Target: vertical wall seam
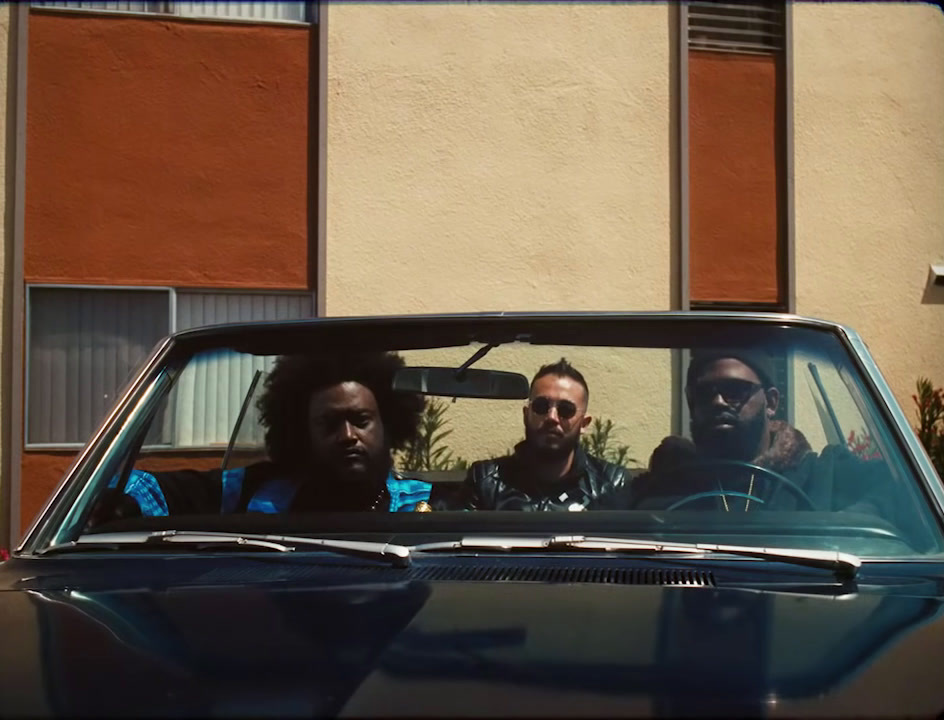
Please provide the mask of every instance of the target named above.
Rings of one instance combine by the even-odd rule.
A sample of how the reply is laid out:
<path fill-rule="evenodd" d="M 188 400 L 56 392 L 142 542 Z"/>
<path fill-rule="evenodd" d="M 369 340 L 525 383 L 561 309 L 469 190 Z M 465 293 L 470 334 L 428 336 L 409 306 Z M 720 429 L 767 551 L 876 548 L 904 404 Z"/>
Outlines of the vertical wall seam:
<path fill-rule="evenodd" d="M 678 74 L 677 81 L 678 103 L 678 141 L 679 161 L 678 166 L 679 188 L 679 278 L 679 310 L 686 311 L 690 309 L 690 224 L 689 201 L 689 117 L 688 76 L 689 72 L 688 53 L 688 3 L 681 3 L 676 6 L 678 14 Z"/>
<path fill-rule="evenodd" d="M 314 297 L 315 315 L 320 318 L 327 314 L 326 303 L 326 270 L 327 240 L 326 236 L 327 178 L 327 95 L 328 37 L 327 33 L 328 13 L 328 0 L 318 0 L 317 5 L 316 61 L 317 66 L 314 82 L 318 83 L 315 90 L 316 104 L 315 121 L 317 126 L 315 132 L 317 139 L 316 168 L 315 228 L 315 261 L 316 265 Z M 311 71 L 309 73 L 309 84 L 313 80 Z"/>
<path fill-rule="evenodd" d="M 689 105 L 688 88 L 689 84 L 688 39 L 688 3 L 679 3 L 674 6 L 677 13 L 677 40 L 676 44 L 677 64 L 676 90 L 677 94 L 677 146 L 678 160 L 676 169 L 678 180 L 678 232 L 676 240 L 678 247 L 677 279 L 678 289 L 676 301 L 680 311 L 690 311 L 690 224 L 689 201 Z M 673 411 L 671 422 L 674 435 L 682 435 L 687 424 L 687 408 L 682 387 L 687 352 L 675 351 L 673 355 Z"/>
<path fill-rule="evenodd" d="M 16 31 L 15 106 L 14 112 L 15 132 L 14 155 L 12 285 L 10 316 L 11 337 L 10 348 L 10 394 L 9 430 L 7 434 L 7 484 L 8 542 L 10 547 L 18 543 L 20 534 L 21 494 L 25 396 L 24 373 L 25 290 L 24 285 L 25 200 L 27 95 L 28 23 L 30 9 L 29 3 L 10 4 L 15 10 L 14 22 Z"/>
<path fill-rule="evenodd" d="M 794 115 L 793 52 L 792 3 L 785 1 L 784 34 L 784 162 L 785 184 L 784 210 L 785 216 L 785 246 L 784 255 L 786 282 L 786 311 L 792 313 L 797 312 L 796 297 L 795 236 L 794 159 Z"/>

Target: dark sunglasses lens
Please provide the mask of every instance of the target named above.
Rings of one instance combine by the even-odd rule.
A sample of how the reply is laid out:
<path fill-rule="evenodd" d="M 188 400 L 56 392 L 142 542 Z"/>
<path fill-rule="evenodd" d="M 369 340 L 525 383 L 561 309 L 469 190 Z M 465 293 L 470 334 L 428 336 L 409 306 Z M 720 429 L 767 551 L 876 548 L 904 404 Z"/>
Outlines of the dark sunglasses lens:
<path fill-rule="evenodd" d="M 711 403 L 719 393 L 727 404 L 740 404 L 746 402 L 759 386 L 746 380 L 729 379 L 712 382 L 701 383 L 696 385 L 695 394 L 696 400 L 701 403 Z"/>
<path fill-rule="evenodd" d="M 531 410 L 538 415 L 546 415 L 550 410 L 550 402 L 547 398 L 541 397 L 537 397 L 531 403 Z"/>
<path fill-rule="evenodd" d="M 538 397 L 531 401 L 530 407 L 535 414 L 542 415 L 547 415 L 550 411 L 552 407 L 556 407 L 558 418 L 565 420 L 575 417 L 577 411 L 577 407 L 573 402 L 566 400 L 562 400 L 555 403 L 544 397 Z"/>
<path fill-rule="evenodd" d="M 558 416 L 562 419 L 570 419 L 574 417 L 577 411 L 577 408 L 575 404 L 566 400 L 558 402 L 557 406 Z"/>
<path fill-rule="evenodd" d="M 722 381 L 718 383 L 719 387 L 719 391 L 726 402 L 733 403 L 742 403 L 748 400 L 757 386 L 751 382 L 731 379 L 733 380 Z"/>

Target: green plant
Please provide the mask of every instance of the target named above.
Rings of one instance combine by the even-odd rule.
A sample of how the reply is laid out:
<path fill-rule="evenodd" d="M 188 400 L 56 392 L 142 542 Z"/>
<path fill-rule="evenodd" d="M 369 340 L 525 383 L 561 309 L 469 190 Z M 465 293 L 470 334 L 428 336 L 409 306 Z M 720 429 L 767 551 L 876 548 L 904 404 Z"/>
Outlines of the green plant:
<path fill-rule="evenodd" d="M 434 398 L 428 401 L 422 415 L 418 433 L 413 439 L 400 453 L 397 466 L 404 471 L 429 471 L 460 470 L 468 468 L 468 461 L 453 454 L 444 441 L 453 432 L 452 428 L 446 428 L 449 422 L 446 413 L 448 406 L 445 401 Z"/>
<path fill-rule="evenodd" d="M 917 407 L 918 425 L 915 429 L 919 439 L 927 451 L 939 475 L 944 477 L 944 388 L 934 388 L 930 380 L 926 378 L 919 378 L 916 384 L 917 393 L 912 396 Z"/>
<path fill-rule="evenodd" d="M 598 417 L 593 419 L 589 431 L 584 433 L 580 440 L 582 448 L 588 454 L 619 465 L 624 465 L 628 462 L 638 463 L 637 459 L 628 456 L 630 446 L 617 444 L 612 436 L 615 426 L 611 419 L 602 420 Z"/>

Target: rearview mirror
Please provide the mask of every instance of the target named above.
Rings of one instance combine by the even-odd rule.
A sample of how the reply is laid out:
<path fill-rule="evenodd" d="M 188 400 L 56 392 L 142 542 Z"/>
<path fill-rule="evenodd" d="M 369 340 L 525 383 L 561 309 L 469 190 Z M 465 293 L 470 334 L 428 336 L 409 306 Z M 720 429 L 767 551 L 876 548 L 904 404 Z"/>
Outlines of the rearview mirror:
<path fill-rule="evenodd" d="M 479 369 L 465 369 L 457 379 L 458 369 L 443 367 L 406 367 L 397 371 L 392 384 L 395 391 L 411 392 L 426 395 L 473 398 L 510 399 L 528 399 L 531 384 L 523 374 L 502 371 Z"/>

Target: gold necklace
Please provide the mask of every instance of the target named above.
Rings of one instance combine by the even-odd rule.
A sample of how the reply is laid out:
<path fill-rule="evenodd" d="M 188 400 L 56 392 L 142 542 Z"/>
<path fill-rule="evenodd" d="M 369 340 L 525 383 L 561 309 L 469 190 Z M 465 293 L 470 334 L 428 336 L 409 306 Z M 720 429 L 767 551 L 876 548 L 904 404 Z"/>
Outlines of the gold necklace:
<path fill-rule="evenodd" d="M 726 512 L 730 512 L 730 509 L 722 487 L 722 492 L 721 496 L 724 508 Z M 750 496 L 753 492 L 754 480 L 754 474 L 752 473 L 750 478 L 748 490 L 747 494 Z M 746 498 L 744 511 L 747 512 L 751 501 L 750 497 Z"/>

